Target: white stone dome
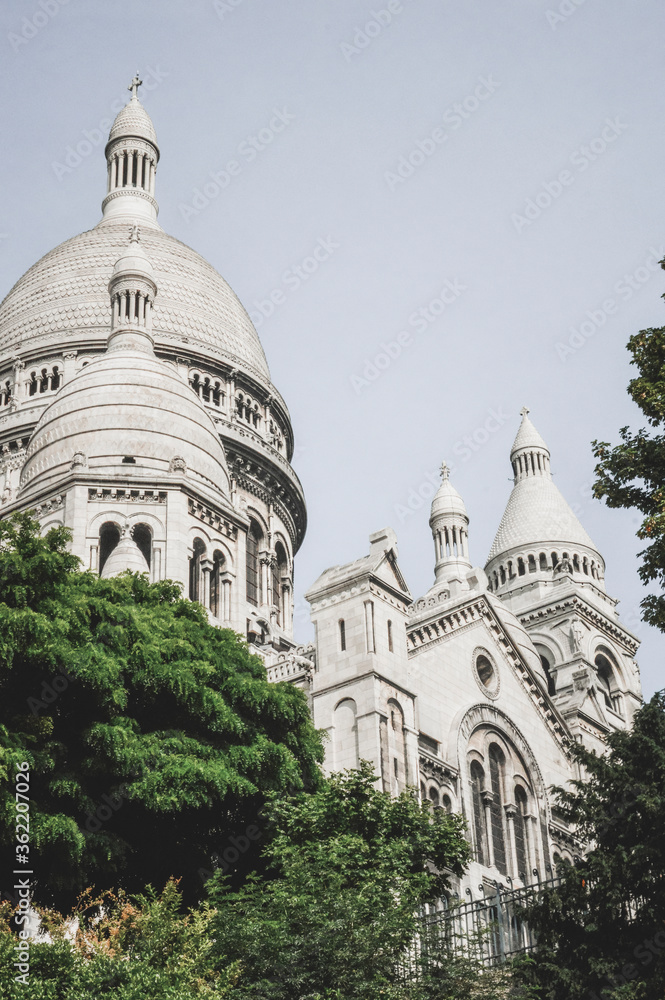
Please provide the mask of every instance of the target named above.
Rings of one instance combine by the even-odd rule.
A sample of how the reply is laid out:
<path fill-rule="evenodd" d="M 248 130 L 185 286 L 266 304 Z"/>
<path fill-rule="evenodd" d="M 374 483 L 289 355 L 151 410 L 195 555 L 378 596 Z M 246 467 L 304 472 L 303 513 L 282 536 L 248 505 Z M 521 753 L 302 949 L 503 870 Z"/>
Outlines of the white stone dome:
<path fill-rule="evenodd" d="M 112 142 L 117 139 L 129 137 L 145 139 L 157 147 L 157 137 L 151 118 L 139 100 L 134 96 L 127 105 L 123 107 L 116 117 L 110 131 L 108 143 Z"/>
<path fill-rule="evenodd" d="M 0 305 L 0 363 L 26 351 L 47 347 L 50 352 L 80 348 L 105 348 L 111 321 L 108 281 L 117 259 L 127 252 L 128 227 L 125 221 L 105 220 L 92 229 L 66 241 L 45 255 L 20 278 Z M 156 349 L 174 353 L 183 348 L 196 347 L 247 372 L 264 384 L 269 384 L 270 376 L 266 358 L 257 333 L 246 311 L 228 284 L 204 258 L 154 224 L 141 225 L 141 243 L 152 262 L 159 291 L 153 314 L 153 333 Z"/>
<path fill-rule="evenodd" d="M 219 502 L 220 494 L 228 497 L 229 478 L 223 446 L 212 419 L 196 395 L 171 365 L 156 358 L 142 346 L 112 350 L 89 364 L 62 388 L 51 404 L 43 412 L 28 445 L 26 461 L 21 473 L 19 499 L 29 499 L 45 490 L 57 489 L 69 478 L 74 460 L 87 467 L 85 475 L 94 480 L 98 477 L 112 483 L 130 474 L 133 487 L 147 486 L 170 475 L 182 475 L 203 494 Z"/>
<path fill-rule="evenodd" d="M 451 514 L 457 514 L 467 517 L 467 511 L 462 497 L 452 484 L 449 479 L 444 479 L 433 500 L 431 510 L 431 519 Z"/>

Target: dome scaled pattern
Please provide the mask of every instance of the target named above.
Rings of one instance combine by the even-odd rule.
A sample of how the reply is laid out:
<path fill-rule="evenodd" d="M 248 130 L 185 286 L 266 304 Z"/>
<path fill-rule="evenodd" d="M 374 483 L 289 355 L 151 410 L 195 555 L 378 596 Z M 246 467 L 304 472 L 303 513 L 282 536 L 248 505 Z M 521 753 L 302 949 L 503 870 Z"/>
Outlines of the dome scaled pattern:
<path fill-rule="evenodd" d="M 0 361 L 46 342 L 54 347 L 82 342 L 105 346 L 111 315 L 107 286 L 114 265 L 127 245 L 127 225 L 123 222 L 103 221 L 93 229 L 67 240 L 45 255 L 22 276 L 0 305 Z M 141 240 L 153 264 L 160 294 L 155 306 L 153 331 L 157 349 L 173 351 L 180 345 L 197 346 L 247 370 L 262 382 L 269 382 L 270 376 L 265 355 L 257 334 L 243 306 L 228 284 L 207 261 L 192 249 L 156 227 L 143 226 Z"/>

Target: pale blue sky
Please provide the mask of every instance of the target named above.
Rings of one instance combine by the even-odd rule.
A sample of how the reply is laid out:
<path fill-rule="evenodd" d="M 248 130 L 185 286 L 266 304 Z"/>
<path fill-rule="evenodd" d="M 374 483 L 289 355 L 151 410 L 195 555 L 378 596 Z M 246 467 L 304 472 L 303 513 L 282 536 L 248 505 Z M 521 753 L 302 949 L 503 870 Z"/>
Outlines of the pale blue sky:
<path fill-rule="evenodd" d="M 45 251 L 97 221 L 106 179 L 102 140 L 67 173 L 65 154 L 109 119 L 137 67 L 146 81 L 141 96 L 156 125 L 162 153 L 157 183 L 161 225 L 210 259 L 254 314 L 273 290 L 283 292 L 278 308 L 258 326 L 275 381 L 291 409 L 298 447 L 294 464 L 306 487 L 310 530 L 296 565 L 299 596 L 325 567 L 364 555 L 369 533 L 390 523 L 398 532 L 402 568 L 416 597 L 432 583 L 433 554 L 428 524 L 429 502 L 406 514 L 429 490 L 428 477 L 446 457 L 469 510 L 471 558 L 483 565 L 510 491 L 509 450 L 524 402 L 551 449 L 556 482 L 607 559 L 607 586 L 643 642 L 640 658 L 645 694 L 663 686 L 662 636 L 638 622 L 636 515 L 607 509 L 589 497 L 593 471 L 592 438 L 616 441 L 619 426 L 644 423 L 624 392 L 631 372 L 624 344 L 634 331 L 665 322 L 663 273 L 653 262 L 665 254 L 664 177 L 661 154 L 665 85 L 662 45 L 665 11 L 658 0 L 629 5 L 623 0 L 507 0 L 500 4 L 422 0 L 367 4 L 359 0 L 159 0 L 151 3 L 125 0 L 5 0 L 0 11 L 3 157 L 0 166 L 0 295 Z M 225 189 L 192 213 L 194 193 L 234 159 L 240 166 Z M 403 331 L 401 353 L 368 385 L 352 380 Z M 296 271 L 321 240 L 328 245 L 328 257 L 303 282 Z M 309 636 L 305 617 L 298 616 L 300 636 Z M 277 111 L 282 131 L 268 134 Z M 257 152 L 247 140 L 262 133 Z"/>

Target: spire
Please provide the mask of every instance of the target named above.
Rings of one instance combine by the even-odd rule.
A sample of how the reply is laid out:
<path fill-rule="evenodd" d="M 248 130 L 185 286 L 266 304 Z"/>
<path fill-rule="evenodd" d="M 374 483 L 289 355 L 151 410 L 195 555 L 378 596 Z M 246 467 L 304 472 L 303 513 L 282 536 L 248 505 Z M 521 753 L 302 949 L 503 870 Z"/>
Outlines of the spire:
<path fill-rule="evenodd" d="M 138 72 L 127 89 L 132 93 L 130 101 L 118 114 L 111 128 L 106 149 L 108 170 L 107 194 L 102 204 L 104 218 L 130 217 L 140 219 L 145 222 L 156 223 L 158 207 L 155 197 L 155 173 L 160 154 L 155 131 L 152 121 L 138 98 L 138 89 L 142 83 Z"/>
<path fill-rule="evenodd" d="M 520 412 L 522 420 L 512 447 L 510 457 L 516 483 L 530 476 L 539 476 L 551 479 L 550 462 L 550 452 L 545 442 L 534 426 L 529 417 L 529 410 L 525 405 Z"/>
<path fill-rule="evenodd" d="M 134 223 L 129 229 L 129 245 L 123 254 L 116 262 L 108 287 L 111 298 L 112 314 L 111 332 L 108 343 L 108 350 L 131 349 L 153 354 L 152 321 L 152 311 L 157 291 L 153 267 L 140 241 L 140 227 Z"/>
<path fill-rule="evenodd" d="M 450 481 L 450 471 L 445 461 L 441 467 L 442 482 L 432 502 L 430 521 L 435 547 L 435 566 L 436 582 L 440 583 L 455 575 L 462 566 L 466 569 L 471 568 L 468 553 L 468 517 L 464 503 L 460 495 Z"/>

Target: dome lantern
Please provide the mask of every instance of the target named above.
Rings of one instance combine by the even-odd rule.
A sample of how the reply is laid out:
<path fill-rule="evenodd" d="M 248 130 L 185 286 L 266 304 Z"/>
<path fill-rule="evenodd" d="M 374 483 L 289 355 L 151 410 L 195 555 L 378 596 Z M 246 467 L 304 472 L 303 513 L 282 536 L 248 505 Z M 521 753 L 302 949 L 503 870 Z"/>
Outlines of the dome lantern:
<path fill-rule="evenodd" d="M 152 335 L 152 311 L 157 291 L 153 267 L 140 242 L 140 231 L 138 225 L 133 225 L 130 230 L 129 246 L 115 264 L 108 288 L 111 299 L 112 314 L 111 331 L 108 343 L 108 351 L 116 350 L 129 344 L 135 349 L 152 353 L 154 346 Z"/>
<path fill-rule="evenodd" d="M 137 72 L 128 89 L 133 93 L 130 101 L 118 114 L 111 128 L 105 152 L 108 165 L 107 194 L 102 204 L 104 218 L 132 217 L 155 223 L 157 218 L 158 206 L 155 196 L 155 176 L 160 154 L 153 122 L 138 98 L 138 88 L 142 83 Z"/>
<path fill-rule="evenodd" d="M 436 583 L 442 582 L 450 577 L 451 570 L 457 572 L 462 568 L 471 570 L 468 549 L 468 528 L 469 520 L 464 503 L 459 493 L 450 482 L 450 471 L 445 461 L 441 467 L 442 483 L 432 502 L 430 521 L 434 542 Z"/>
<path fill-rule="evenodd" d="M 513 468 L 515 484 L 528 477 L 539 476 L 551 479 L 550 462 L 550 451 L 528 416 L 529 412 L 528 407 L 524 406 L 520 412 L 522 419 L 520 426 L 511 450 L 510 459 Z"/>

